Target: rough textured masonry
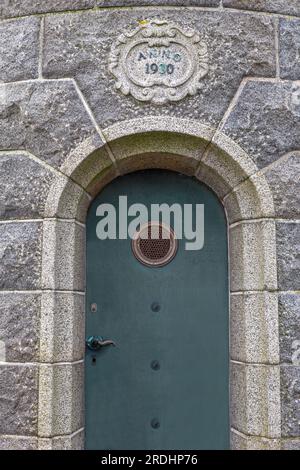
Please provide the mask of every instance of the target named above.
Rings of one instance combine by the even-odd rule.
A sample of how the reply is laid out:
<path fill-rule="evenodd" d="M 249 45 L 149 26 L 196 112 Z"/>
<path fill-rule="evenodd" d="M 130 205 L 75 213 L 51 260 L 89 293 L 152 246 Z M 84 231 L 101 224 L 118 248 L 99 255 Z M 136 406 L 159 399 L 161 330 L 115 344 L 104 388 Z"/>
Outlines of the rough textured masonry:
<path fill-rule="evenodd" d="M 229 223 L 231 279 L 231 403 L 232 449 L 300 449 L 300 88 L 300 2 L 296 0 L 82 0 L 2 0 L 0 7 L 0 418 L 0 449 L 82 449 L 84 445 L 83 369 L 84 365 L 84 226 L 87 207 L 99 190 L 119 173 L 147 167 L 170 168 L 196 176 L 213 188 L 225 205 Z M 176 86 L 166 98 L 164 92 L 154 99 L 144 85 L 138 98 L 131 81 L 122 82 L 123 89 L 116 89 L 116 78 L 111 71 L 111 47 L 122 33 L 160 23 L 174 24 L 183 30 L 177 34 L 184 41 L 184 31 L 192 31 L 204 66 L 195 82 Z M 155 158 L 155 152 L 164 152 L 165 162 Z"/>

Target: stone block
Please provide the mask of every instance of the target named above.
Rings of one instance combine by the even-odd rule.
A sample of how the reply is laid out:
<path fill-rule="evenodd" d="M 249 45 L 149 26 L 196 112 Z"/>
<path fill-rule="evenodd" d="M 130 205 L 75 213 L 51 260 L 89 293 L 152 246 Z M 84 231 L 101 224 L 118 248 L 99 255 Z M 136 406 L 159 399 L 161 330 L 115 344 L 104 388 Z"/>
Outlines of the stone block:
<path fill-rule="evenodd" d="M 294 438 L 296 439 L 282 439 L 281 442 L 281 449 L 284 450 L 292 450 L 296 451 L 297 449 L 299 452 L 300 448 L 300 439 Z"/>
<path fill-rule="evenodd" d="M 296 82 L 269 82 L 250 80 L 246 84 L 242 91 L 237 103 L 231 112 L 224 125 L 221 130 L 238 143 L 253 159 L 259 168 L 263 168 L 289 152 L 294 150 L 300 148 L 300 85 Z"/>
<path fill-rule="evenodd" d="M 20 153 L 0 153 L 0 175 L 1 183 L 0 206 L 0 213 L 1 219 L 18 219 L 42 217 L 43 215 L 46 197 L 54 174 L 46 168 L 30 158 L 28 155 Z"/>
<path fill-rule="evenodd" d="M 37 433 L 37 399 L 38 377 L 38 370 L 36 366 L 26 365 L 10 365 L 0 364 L 0 434 L 8 434 L 29 436 Z"/>
<path fill-rule="evenodd" d="M 271 438 L 279 438 L 281 430 L 280 414 L 277 412 L 280 408 L 280 375 L 279 366 L 274 366 L 256 365 L 237 363 L 231 363 L 231 423 L 232 427 L 243 434 Z"/>
<path fill-rule="evenodd" d="M 244 293 L 231 295 L 230 324 L 231 359 L 241 362 L 250 363 L 260 363 L 279 364 L 278 320 L 277 293 L 261 293 Z"/>
<path fill-rule="evenodd" d="M 281 398 L 282 402 L 281 406 L 282 416 L 282 437 L 299 437 L 300 433 L 300 367 L 288 366 L 281 366 Z"/>
<path fill-rule="evenodd" d="M 224 198 L 224 205 L 226 209 L 228 220 L 230 224 L 241 220 L 245 220 L 265 218 L 270 218 L 274 217 L 274 207 L 272 194 L 265 178 L 263 175 L 254 175 L 242 183 Z"/>
<path fill-rule="evenodd" d="M 36 361 L 38 357 L 39 340 L 38 336 L 39 330 L 40 303 L 40 295 L 31 293 L 14 293 L 0 292 L 0 340 L 3 346 L 3 352 L 1 361 L 13 362 Z"/>
<path fill-rule="evenodd" d="M 257 221 L 240 223 L 231 227 L 229 233 L 229 244 L 231 268 L 231 291 L 264 290 L 275 290 L 277 286 L 276 257 L 275 222 L 271 221 Z"/>
<path fill-rule="evenodd" d="M 276 13 L 288 15 L 293 15 L 300 16 L 300 6 L 298 0 L 246 0 L 223 0 L 223 6 L 231 8 L 242 9 L 256 11 L 263 11 L 272 13 Z"/>
<path fill-rule="evenodd" d="M 59 290 L 84 291 L 85 287 L 85 227 L 74 222 L 69 222 L 58 220 L 49 220 L 44 222 L 43 239 L 43 254 L 42 277 L 42 284 L 44 289 Z"/>
<path fill-rule="evenodd" d="M 25 18 L 19 20 L 4 22 L 0 22 L 0 82 L 11 82 L 21 80 L 26 80 L 33 79 L 38 77 L 39 58 L 39 40 L 40 18 Z M 0 18 L 1 16 L 1 7 L 0 5 Z"/>
<path fill-rule="evenodd" d="M 39 439 L 39 450 L 84 450 L 84 430 L 80 430 L 80 431 L 68 436 L 60 436 L 52 438 L 43 438 Z"/>
<path fill-rule="evenodd" d="M 83 427 L 83 420 L 84 408 L 83 397 L 84 393 L 83 372 L 83 361 L 72 364 L 41 365 L 39 369 L 39 401 L 40 405 L 39 410 L 39 436 L 44 437 L 50 437 L 73 433 Z"/>
<path fill-rule="evenodd" d="M 56 177 L 53 183 L 47 196 L 47 200 L 45 206 L 44 216 L 48 218 L 78 219 L 78 221 L 85 222 L 87 210 L 91 201 L 90 195 L 70 179 L 61 175 Z"/>
<path fill-rule="evenodd" d="M 24 149 L 55 167 L 60 167 L 70 152 L 84 140 L 96 131 L 72 81 L 67 79 L 66 81 L 39 81 L 27 83 L 10 84 L 0 85 L 0 134 L 1 148 L 7 150 Z"/>
<path fill-rule="evenodd" d="M 37 450 L 38 446 L 38 439 L 34 437 L 15 436 L 11 436 L 4 435 L 0 436 L 0 450 L 9 450 L 13 451 L 18 450 Z"/>
<path fill-rule="evenodd" d="M 38 289 L 40 285 L 41 257 L 41 246 L 42 224 L 37 222 L 14 222 L 12 223 L 4 223 L 0 224 L 0 288 L 8 290 L 13 289 L 17 290 Z"/>
<path fill-rule="evenodd" d="M 300 20 L 291 19 L 291 18 L 286 19 L 280 18 L 280 34 L 279 38 L 280 54 L 280 74 L 281 78 L 285 79 L 296 80 L 300 80 L 300 65 L 299 60 L 300 38 Z M 299 8 L 298 16 L 300 16 L 300 5 Z"/>
<path fill-rule="evenodd" d="M 49 1 L 41 0 L 1 0 L 0 13 L 0 17 L 5 18 L 22 16 L 43 13 L 64 11 L 67 10 L 78 10 L 90 8 L 94 7 L 96 0 L 53 0 Z"/>
<path fill-rule="evenodd" d="M 64 292 L 43 292 L 42 297 L 42 308 L 40 338 L 40 361 L 52 363 L 59 362 L 73 362 L 84 358 L 85 348 L 85 296 L 80 294 L 75 294 Z"/>
<path fill-rule="evenodd" d="M 277 250 L 278 270 L 278 285 L 281 290 L 291 290 L 293 291 L 300 290 L 300 223 L 285 223 L 277 222 L 276 225 Z"/>
<path fill-rule="evenodd" d="M 296 366 L 300 366 L 300 293 L 290 293 L 280 293 L 278 307 L 279 311 L 280 353 L 281 362 L 293 364 Z"/>
<path fill-rule="evenodd" d="M 281 446 L 280 443 L 280 439 L 270 439 L 262 437 L 248 436 L 234 430 L 231 430 L 231 449 L 234 450 L 280 450 Z"/>
<path fill-rule="evenodd" d="M 300 194 L 299 190 L 300 172 L 300 152 L 293 152 L 284 157 L 283 157 L 265 170 L 264 174 L 269 184 L 273 196 L 276 216 L 282 218 L 298 219 L 300 215 Z"/>

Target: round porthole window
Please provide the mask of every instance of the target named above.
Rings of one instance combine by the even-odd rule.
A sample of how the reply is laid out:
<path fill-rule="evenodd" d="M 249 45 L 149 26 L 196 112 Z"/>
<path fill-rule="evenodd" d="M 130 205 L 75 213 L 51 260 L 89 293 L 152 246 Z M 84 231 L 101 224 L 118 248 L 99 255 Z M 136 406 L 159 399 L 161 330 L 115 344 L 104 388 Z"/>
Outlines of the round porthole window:
<path fill-rule="evenodd" d="M 166 265 L 173 259 L 176 254 L 178 246 L 178 242 L 172 229 L 158 222 L 151 222 L 141 227 L 141 229 L 135 235 L 132 241 L 132 248 L 134 255 L 138 261 L 147 266 L 156 267 L 160 267 Z"/>

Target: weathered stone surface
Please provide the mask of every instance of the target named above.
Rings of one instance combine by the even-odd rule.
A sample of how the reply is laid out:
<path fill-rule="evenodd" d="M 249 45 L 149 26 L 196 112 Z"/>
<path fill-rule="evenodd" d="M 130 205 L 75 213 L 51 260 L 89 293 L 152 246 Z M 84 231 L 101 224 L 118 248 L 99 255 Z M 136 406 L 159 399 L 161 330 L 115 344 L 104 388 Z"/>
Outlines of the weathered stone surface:
<path fill-rule="evenodd" d="M 278 285 L 280 290 L 299 290 L 300 284 L 300 223 L 278 223 L 276 224 L 277 240 L 278 272 Z"/>
<path fill-rule="evenodd" d="M 248 0 L 223 0 L 223 6 L 226 7 L 258 11 L 262 11 L 292 15 L 300 16 L 300 6 L 298 0 Z"/>
<path fill-rule="evenodd" d="M 183 7 L 190 6 L 201 6 L 214 7 L 219 6 L 221 0 L 96 0 L 96 5 L 104 7 L 123 6 L 127 7 L 130 6 L 185 6 Z"/>
<path fill-rule="evenodd" d="M 280 439 L 269 439 L 262 437 L 248 436 L 232 429 L 231 434 L 231 449 L 234 450 L 280 450 Z"/>
<path fill-rule="evenodd" d="M 85 341 L 84 337 L 85 331 L 85 296 L 80 294 L 75 294 L 64 292 L 43 292 L 42 297 L 42 308 L 40 338 L 40 361 L 45 362 L 70 362 L 79 360 L 84 358 L 85 346 Z"/>
<path fill-rule="evenodd" d="M 286 366 L 281 366 L 281 398 L 282 402 L 281 406 L 282 412 L 282 435 L 285 437 L 299 437 L 300 433 L 300 367 Z"/>
<path fill-rule="evenodd" d="M 300 294 L 283 293 L 279 295 L 279 316 L 280 338 L 280 353 L 281 361 L 285 363 L 292 363 L 299 366 L 300 364 Z"/>
<path fill-rule="evenodd" d="M 43 255 L 42 278 L 42 284 L 44 289 L 59 290 L 69 290 L 84 291 L 85 287 L 85 228 L 71 221 L 70 222 L 55 220 L 44 222 L 43 241 Z"/>
<path fill-rule="evenodd" d="M 250 154 L 259 167 L 264 167 L 290 151 L 300 148 L 300 86 L 292 82 L 276 83 L 256 81 L 251 80 L 246 84 L 236 105 L 221 130 L 238 143 L 246 151 Z"/>
<path fill-rule="evenodd" d="M 279 408 L 280 398 L 280 375 L 279 366 L 262 366 L 238 363 L 231 363 L 231 426 L 235 429 L 245 434 L 256 436 L 272 438 L 276 438 L 280 437 L 280 417 L 277 412 Z"/>
<path fill-rule="evenodd" d="M 11 17 L 23 16 L 33 14 L 50 12 L 70 10 L 76 10 L 90 8 L 94 6 L 96 0 L 53 0 L 49 1 L 41 0 L 1 0 L 0 13 L 0 17 L 6 18 Z"/>
<path fill-rule="evenodd" d="M 83 362 L 71 364 L 41 365 L 39 375 L 40 379 L 39 398 L 41 405 L 39 409 L 39 435 L 42 437 L 50 437 L 74 433 L 83 427 L 84 419 L 83 415 L 84 411 L 83 400 L 84 391 Z"/>
<path fill-rule="evenodd" d="M 33 437 L 15 436 L 0 436 L 0 450 L 37 450 L 38 442 L 37 438 Z"/>
<path fill-rule="evenodd" d="M 59 167 L 69 153 L 86 138 L 94 133 L 94 127 L 79 97 L 74 85 L 70 80 L 58 82 L 37 82 L 0 85 L 0 140 L 2 149 L 25 149 L 54 166 Z"/>
<path fill-rule="evenodd" d="M 41 223 L 35 223 L 16 223 L 0 224 L 0 288 L 5 289 L 37 289 L 40 285 L 41 249 Z"/>
<path fill-rule="evenodd" d="M 294 438 L 296 439 L 282 439 L 281 442 L 281 449 L 284 450 L 300 450 L 300 439 Z"/>
<path fill-rule="evenodd" d="M 273 221 L 256 221 L 252 222 L 247 222 L 231 226 L 229 234 L 229 243 L 231 270 L 230 283 L 232 292 L 259 290 L 275 290 L 277 286 L 276 255 L 275 224 Z"/>
<path fill-rule="evenodd" d="M 230 312 L 230 356 L 232 360 L 248 363 L 260 363 L 279 364 L 278 319 L 277 300 L 277 294 L 267 292 L 263 293 L 248 293 L 232 294 L 230 298 L 230 303 L 231 307 Z"/>
<path fill-rule="evenodd" d="M 0 434 L 29 435 L 34 435 L 37 430 L 37 384 L 38 378 L 36 366 L 14 366 L 1 364 L 0 369 Z"/>
<path fill-rule="evenodd" d="M 8 82 L 13 81 L 36 78 L 38 75 L 39 37 L 40 19 L 36 18 L 28 18 L 19 20 L 0 23 L 0 81 Z"/>
<path fill-rule="evenodd" d="M 280 74 L 282 78 L 294 80 L 300 80 L 300 63 L 299 59 L 300 39 L 300 20 L 282 19 L 280 21 Z M 299 17 L 300 15 L 300 5 L 299 7 Z"/>
<path fill-rule="evenodd" d="M 38 446 L 39 450 L 84 450 L 84 432 L 83 430 L 68 436 L 60 436 L 52 438 L 40 438 Z"/>
<path fill-rule="evenodd" d="M 38 356 L 39 340 L 38 336 L 39 330 L 40 298 L 40 294 L 22 293 L 0 293 L 0 340 L 5 344 L 5 360 L 8 362 L 27 362 L 37 360 Z"/>
<path fill-rule="evenodd" d="M 202 81 L 203 87 L 197 95 L 186 98 L 179 104 L 173 103 L 162 106 L 138 102 L 130 96 L 126 97 L 116 90 L 114 77 L 108 72 L 108 59 L 112 43 L 128 27 L 135 28 L 143 18 L 150 19 L 157 16 L 157 9 L 148 9 L 143 10 L 121 9 L 82 13 L 81 15 L 64 15 L 47 17 L 45 22 L 44 75 L 49 78 L 64 77 L 75 77 L 83 93 L 93 110 L 101 127 L 105 128 L 117 121 L 151 115 L 162 115 L 177 116 L 197 119 L 204 123 L 216 125 L 224 114 L 244 75 L 275 76 L 274 27 L 270 18 L 219 12 L 210 12 L 202 11 L 198 16 L 191 10 L 163 9 L 163 18 L 199 32 L 209 46 L 209 72 Z"/>
<path fill-rule="evenodd" d="M 53 175 L 50 171 L 35 161 L 30 159 L 28 155 L 20 153 L 5 153 L 0 153 L 0 178 L 1 182 L 0 205 L 0 215 L 1 219 L 18 219 L 42 217 L 46 198 Z"/>
<path fill-rule="evenodd" d="M 300 152 L 293 152 L 274 163 L 272 166 L 268 167 L 264 173 L 271 188 L 275 207 L 275 212 L 278 217 L 295 219 L 300 218 L 300 194 L 299 190 L 300 172 Z"/>

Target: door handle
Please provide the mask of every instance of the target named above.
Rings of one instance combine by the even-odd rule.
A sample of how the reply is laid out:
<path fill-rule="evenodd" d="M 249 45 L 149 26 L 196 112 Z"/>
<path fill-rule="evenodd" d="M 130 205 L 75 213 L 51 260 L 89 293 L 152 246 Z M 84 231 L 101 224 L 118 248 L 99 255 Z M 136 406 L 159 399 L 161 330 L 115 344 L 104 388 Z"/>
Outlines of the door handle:
<path fill-rule="evenodd" d="M 116 344 L 111 340 L 105 340 L 100 336 L 91 336 L 86 340 L 86 344 L 89 349 L 95 351 L 99 350 L 104 347 L 109 345 L 116 346 Z"/>

